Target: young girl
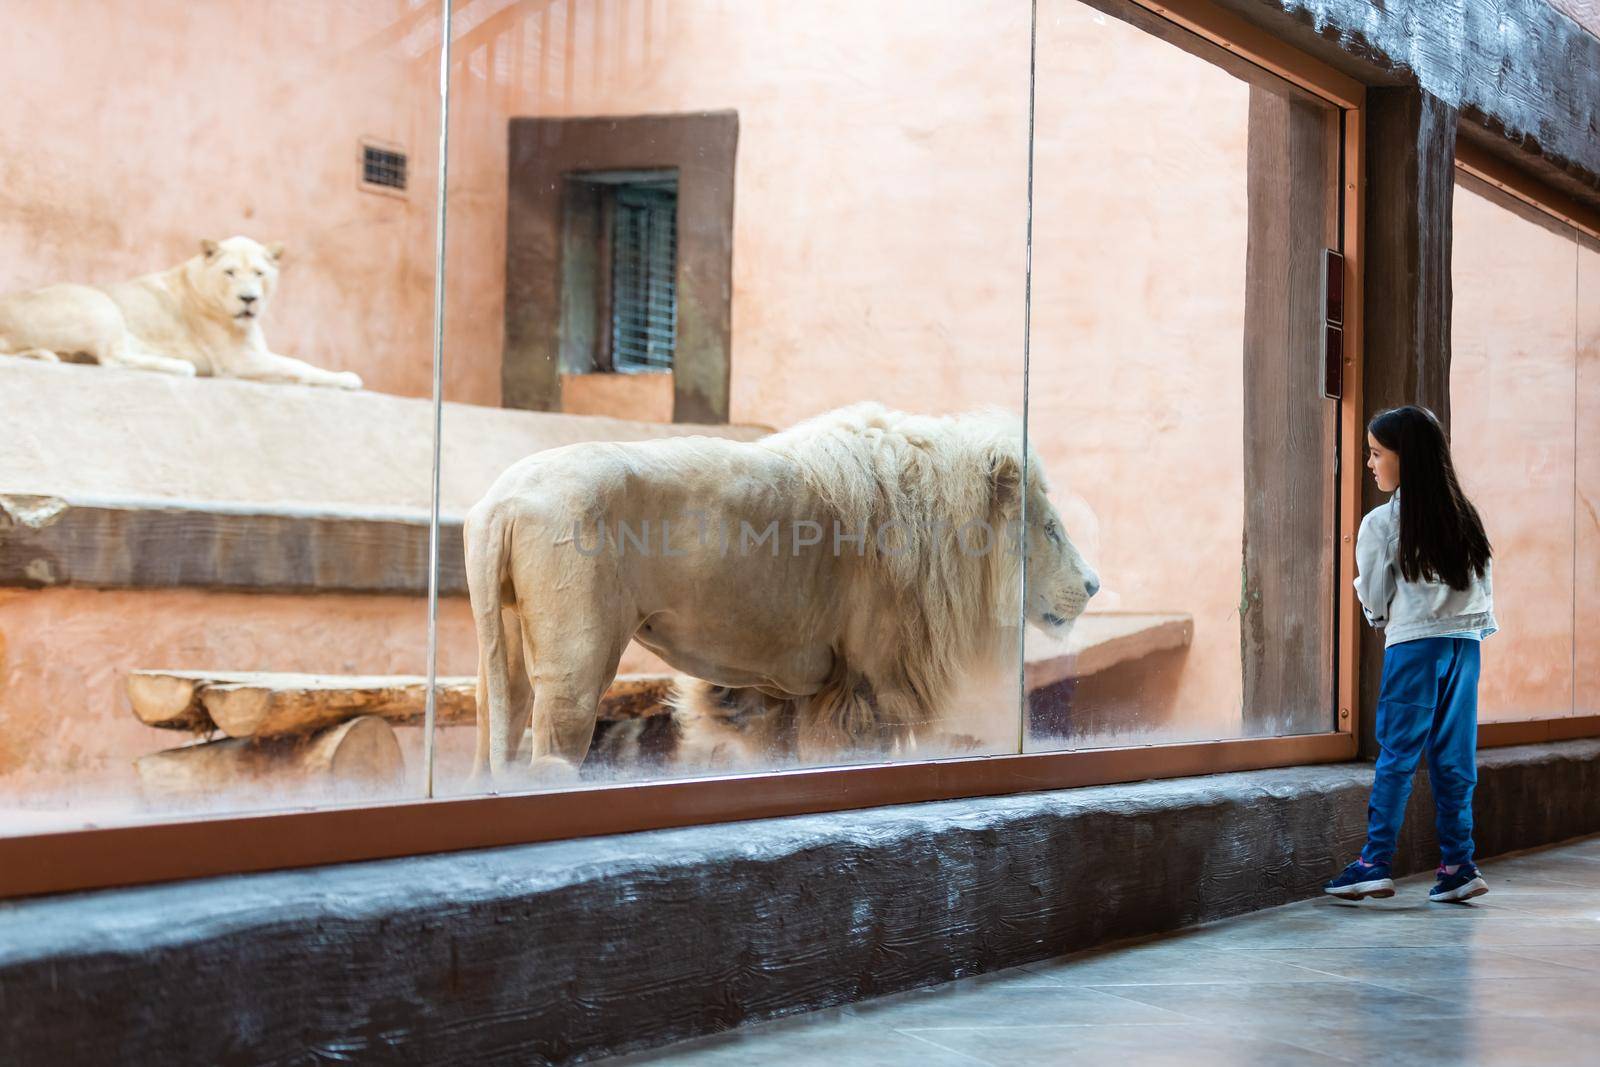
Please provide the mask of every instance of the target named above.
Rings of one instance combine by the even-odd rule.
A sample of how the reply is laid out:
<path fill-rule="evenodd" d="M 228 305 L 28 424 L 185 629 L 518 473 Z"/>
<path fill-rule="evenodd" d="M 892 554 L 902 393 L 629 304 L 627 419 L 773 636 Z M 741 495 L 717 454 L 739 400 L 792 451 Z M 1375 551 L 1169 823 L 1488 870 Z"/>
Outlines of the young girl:
<path fill-rule="evenodd" d="M 1368 465 L 1380 490 L 1394 495 L 1365 516 L 1358 533 L 1356 590 L 1368 622 L 1385 633 L 1385 653 L 1375 731 L 1380 750 L 1370 801 L 1367 842 L 1360 858 L 1324 886 L 1326 893 L 1348 899 L 1393 896 L 1391 865 L 1417 762 L 1425 749 L 1436 803 L 1436 826 L 1442 858 L 1430 901 L 1463 901 L 1489 891 L 1473 860 L 1471 796 L 1476 782 L 1477 695 L 1480 641 L 1496 631 L 1491 593 L 1491 548 L 1477 511 L 1458 486 L 1445 434 L 1434 415 L 1424 408 L 1408 406 L 1381 412 L 1368 424 Z"/>

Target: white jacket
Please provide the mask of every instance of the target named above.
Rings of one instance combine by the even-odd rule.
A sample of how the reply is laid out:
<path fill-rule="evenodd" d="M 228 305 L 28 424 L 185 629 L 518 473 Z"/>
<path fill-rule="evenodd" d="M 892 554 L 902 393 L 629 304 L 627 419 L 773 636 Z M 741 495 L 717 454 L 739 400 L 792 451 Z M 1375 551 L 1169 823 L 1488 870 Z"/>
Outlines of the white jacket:
<path fill-rule="evenodd" d="M 1356 554 L 1358 575 L 1354 585 L 1368 623 L 1385 631 L 1385 646 L 1428 637 L 1473 634 L 1485 638 L 1499 629 L 1493 614 L 1492 560 L 1481 576 L 1474 577 L 1465 590 L 1457 590 L 1440 581 L 1408 581 L 1401 573 L 1399 563 L 1400 496 L 1398 491 L 1386 502 L 1365 515 L 1357 537 Z"/>

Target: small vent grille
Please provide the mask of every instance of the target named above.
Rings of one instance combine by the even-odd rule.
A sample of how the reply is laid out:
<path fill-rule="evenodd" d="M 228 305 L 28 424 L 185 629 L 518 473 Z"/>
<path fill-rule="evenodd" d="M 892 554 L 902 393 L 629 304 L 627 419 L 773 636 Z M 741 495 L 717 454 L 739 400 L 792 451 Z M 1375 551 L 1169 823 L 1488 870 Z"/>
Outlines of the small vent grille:
<path fill-rule="evenodd" d="M 382 188 L 404 191 L 407 186 L 407 155 L 403 152 L 364 144 L 362 178 L 364 184 Z"/>
<path fill-rule="evenodd" d="M 676 283 L 676 188 L 624 185 L 617 189 L 612 249 L 612 365 L 617 372 L 668 371 L 673 365 L 677 316 Z"/>

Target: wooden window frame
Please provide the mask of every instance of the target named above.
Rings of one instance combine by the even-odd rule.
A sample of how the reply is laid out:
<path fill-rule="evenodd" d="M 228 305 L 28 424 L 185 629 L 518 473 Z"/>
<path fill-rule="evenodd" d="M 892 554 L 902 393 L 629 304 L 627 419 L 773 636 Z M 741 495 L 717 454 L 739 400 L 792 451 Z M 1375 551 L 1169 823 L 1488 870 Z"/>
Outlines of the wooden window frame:
<path fill-rule="evenodd" d="M 1457 138 L 1455 169 L 1497 189 L 1523 204 L 1594 240 L 1600 240 L 1600 212 L 1548 186 L 1494 154 L 1468 140 Z M 1572 715 L 1568 716 L 1480 724 L 1478 742 L 1480 748 L 1498 747 L 1600 737 L 1600 715 Z"/>
<path fill-rule="evenodd" d="M 511 795 L 404 801 L 362 806 L 211 816 L 0 838 L 0 898 L 537 842 L 550 840 L 901 804 L 1351 760 L 1357 753 L 1358 616 L 1351 582 L 1340 580 L 1337 595 L 1336 730 L 1317 734 L 809 769 Z M 1153 16 L 1164 39 L 1183 29 L 1234 57 L 1212 60 L 1225 68 L 1240 61 L 1260 67 L 1343 111 L 1342 205 L 1346 303 L 1345 388 L 1337 425 L 1342 456 L 1360 456 L 1364 86 L 1205 0 L 1129 0 Z M 1346 461 L 1337 475 L 1340 493 L 1339 574 L 1354 574 L 1353 534 L 1358 520 L 1360 464 Z"/>
<path fill-rule="evenodd" d="M 727 424 L 731 390 L 732 258 L 739 119 L 733 110 L 622 116 L 512 117 L 508 134 L 508 198 L 504 322 L 501 380 L 503 406 L 542 411 L 561 411 L 561 367 L 564 355 L 588 346 L 573 333 L 587 334 L 598 311 L 575 298 L 584 285 L 573 276 L 594 270 L 593 256 L 584 254 L 596 235 L 586 232 L 599 218 L 568 203 L 586 186 L 585 175 L 638 171 L 675 174 L 677 181 L 677 332 L 672 370 L 672 420 L 678 423 Z"/>

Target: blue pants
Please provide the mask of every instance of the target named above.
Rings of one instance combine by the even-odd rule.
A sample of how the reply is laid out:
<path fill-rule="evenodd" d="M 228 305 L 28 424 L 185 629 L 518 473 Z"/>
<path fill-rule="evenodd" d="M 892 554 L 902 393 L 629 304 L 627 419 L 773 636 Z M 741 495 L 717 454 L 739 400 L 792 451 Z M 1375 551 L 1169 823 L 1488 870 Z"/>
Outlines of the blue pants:
<path fill-rule="evenodd" d="M 1425 748 L 1436 805 L 1436 826 L 1443 864 L 1464 864 L 1473 860 L 1472 796 L 1476 781 L 1477 699 L 1481 642 L 1466 638 L 1437 637 L 1398 643 L 1386 649 L 1376 721 L 1376 736 L 1380 749 L 1369 807 L 1368 837 L 1361 859 L 1369 863 L 1391 864 L 1418 760 Z"/>

